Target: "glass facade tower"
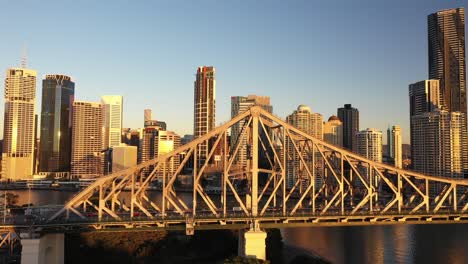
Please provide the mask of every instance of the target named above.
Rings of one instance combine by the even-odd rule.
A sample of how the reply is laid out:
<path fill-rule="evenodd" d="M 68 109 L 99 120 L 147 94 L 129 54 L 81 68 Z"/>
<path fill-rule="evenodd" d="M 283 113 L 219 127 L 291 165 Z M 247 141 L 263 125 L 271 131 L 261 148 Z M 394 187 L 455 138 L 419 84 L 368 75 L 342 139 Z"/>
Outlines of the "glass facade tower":
<path fill-rule="evenodd" d="M 40 146 L 39 171 L 44 172 L 63 172 L 70 171 L 72 127 L 71 113 L 74 99 L 75 84 L 71 77 L 63 75 L 46 75 L 46 77 L 42 82 L 42 101 L 41 112 L 40 135 Z"/>

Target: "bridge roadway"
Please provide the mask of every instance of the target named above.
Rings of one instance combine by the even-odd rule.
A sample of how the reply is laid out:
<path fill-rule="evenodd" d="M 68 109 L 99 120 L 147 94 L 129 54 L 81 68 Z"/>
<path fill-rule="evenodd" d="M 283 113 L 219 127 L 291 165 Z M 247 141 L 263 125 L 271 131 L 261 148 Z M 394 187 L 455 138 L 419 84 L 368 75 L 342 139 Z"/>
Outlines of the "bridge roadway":
<path fill-rule="evenodd" d="M 89 216 L 85 219 L 78 218 L 60 219 L 51 222 L 43 221 L 28 222 L 24 221 L 19 221 L 9 224 L 0 225 L 0 229 L 14 229 L 20 232 L 33 230 L 40 233 L 57 233 L 96 231 L 130 231 L 153 230 L 186 230 L 189 235 L 191 229 L 198 230 L 237 229 L 247 229 L 254 223 L 258 224 L 260 228 L 279 228 L 302 227 L 335 226 L 391 225 L 398 224 L 468 224 L 468 213 L 461 213 L 449 210 L 436 213 L 425 213 L 411 214 L 407 212 L 388 211 L 384 213 L 376 212 L 372 214 L 363 212 L 358 214 L 345 214 L 329 212 L 325 214 L 313 214 L 309 212 L 298 212 L 293 216 L 285 216 L 280 213 L 268 213 L 260 217 L 251 217 L 238 213 L 233 212 L 225 217 L 217 217 L 210 214 L 200 215 L 194 217 L 177 215 L 157 216 L 152 219 L 145 217 L 123 217 L 118 220 L 112 218 L 104 217 L 100 222 L 97 216 Z"/>

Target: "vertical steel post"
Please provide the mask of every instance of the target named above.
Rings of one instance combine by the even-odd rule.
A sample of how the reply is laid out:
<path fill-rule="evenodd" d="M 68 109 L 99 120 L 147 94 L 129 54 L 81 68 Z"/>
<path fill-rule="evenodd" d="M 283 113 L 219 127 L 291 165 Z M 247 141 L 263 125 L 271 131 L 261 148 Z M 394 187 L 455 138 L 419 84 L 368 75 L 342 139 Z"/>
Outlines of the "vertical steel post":
<path fill-rule="evenodd" d="M 227 188 L 228 173 L 227 168 L 227 154 L 228 156 L 227 149 L 228 149 L 227 144 L 227 131 L 224 131 L 224 142 L 223 147 L 224 145 L 223 154 L 223 194 L 222 198 L 223 210 L 223 215 L 226 216 L 227 212 L 227 192 L 226 194 Z"/>
<path fill-rule="evenodd" d="M 252 185 L 252 209 L 251 207 L 253 217 L 256 217 L 258 213 L 258 138 L 259 112 L 255 107 L 251 109 L 253 117 L 252 127 L 253 125 L 252 134 L 252 148 L 251 152 L 252 158 L 252 173 L 251 171 L 252 179 L 251 183 Z"/>
<path fill-rule="evenodd" d="M 197 202 L 197 190 L 198 184 L 197 180 L 198 168 L 198 158 L 197 160 L 198 152 L 198 145 L 195 145 L 193 153 L 194 156 L 193 161 L 194 159 L 193 168 L 193 197 L 192 204 L 193 216 L 197 215 L 196 214 Z"/>

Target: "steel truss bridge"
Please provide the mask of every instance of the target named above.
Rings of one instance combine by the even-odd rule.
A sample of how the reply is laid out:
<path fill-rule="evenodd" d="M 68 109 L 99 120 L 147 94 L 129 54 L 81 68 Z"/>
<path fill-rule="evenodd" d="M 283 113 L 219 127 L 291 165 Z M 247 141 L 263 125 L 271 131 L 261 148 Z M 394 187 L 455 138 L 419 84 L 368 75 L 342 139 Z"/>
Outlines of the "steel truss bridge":
<path fill-rule="evenodd" d="M 58 232 L 99 230 L 103 231 L 164 229 L 169 230 L 186 230 L 186 234 L 192 234 L 197 229 L 254 229 L 277 227 L 335 225 L 361 225 L 419 223 L 468 223 L 468 180 L 436 177 L 405 170 L 370 160 L 356 154 L 313 137 L 294 127 L 259 107 L 255 106 L 205 135 L 193 141 L 157 158 L 98 179 L 67 202 L 63 208 L 53 213 L 46 219 L 30 225 L 13 224 L 5 227 L 34 228 L 42 232 Z M 186 169 L 189 163 L 194 165 L 190 173 L 192 181 L 191 190 L 177 188 L 179 176 L 187 174 Z M 229 131 L 235 125 L 240 132 L 237 139 L 231 139 L 235 144 L 228 145 Z M 204 157 L 198 155 L 205 144 L 211 145 L 210 152 Z M 206 180 L 208 174 L 214 180 L 218 191 L 213 193 L 213 183 L 207 185 Z M 247 153 L 246 162 L 239 167 L 238 161 L 242 160 L 241 153 Z M 155 181 L 159 184 L 160 192 L 154 196 Z"/>
<path fill-rule="evenodd" d="M 385 224 L 412 222 L 444 222 L 449 223 L 468 222 L 468 180 L 428 176 L 372 161 L 356 154 L 315 138 L 294 127 L 259 107 L 253 107 L 205 135 L 164 155 L 136 166 L 99 179 L 67 202 L 64 207 L 49 218 L 43 227 L 90 227 L 94 229 L 111 228 L 169 228 L 183 225 L 189 230 L 199 228 L 226 228 L 230 225 L 248 225 L 254 222 L 264 226 L 316 225 Z M 193 164 L 193 187 L 189 193 L 178 191 L 175 184 L 189 161 Z M 218 179 L 219 193 L 213 195 L 202 179 L 215 160 L 217 154 L 218 172 L 214 177 Z M 228 146 L 228 132 L 234 125 L 241 129 L 235 144 Z M 149 194 L 155 180 L 161 184 L 161 196 L 157 199 L 151 198 Z M 240 154 L 242 147 L 247 154 L 246 166 L 240 170 L 234 164 L 241 159 Z M 211 144 L 211 151 L 200 159 L 200 145 Z M 150 171 L 149 175 L 142 172 L 146 170 Z"/>

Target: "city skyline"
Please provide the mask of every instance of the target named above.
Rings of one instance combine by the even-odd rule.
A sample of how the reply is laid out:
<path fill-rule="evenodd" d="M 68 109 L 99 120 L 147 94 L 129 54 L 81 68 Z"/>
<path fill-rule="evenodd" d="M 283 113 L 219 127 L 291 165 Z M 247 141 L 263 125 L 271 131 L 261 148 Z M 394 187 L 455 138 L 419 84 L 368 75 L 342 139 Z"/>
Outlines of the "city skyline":
<path fill-rule="evenodd" d="M 122 24 L 113 25 L 113 31 L 104 34 L 108 39 L 99 36 L 83 48 L 77 47 L 75 42 L 88 41 L 88 38 L 106 30 L 111 25 L 97 21 L 99 12 L 113 22 L 123 13 L 114 14 L 99 4 L 89 15 L 90 20 L 84 26 L 96 23 L 96 28 L 68 45 L 61 40 L 43 45 L 42 37 L 26 30 L 22 33 L 12 33 L 6 28 L 4 34 L 13 34 L 10 42 L 0 44 L 2 59 L 0 65 L 4 70 L 18 64 L 22 45 L 27 45 L 28 63 L 29 67 L 38 71 L 38 77 L 51 73 L 62 72 L 76 79 L 76 99 L 94 101 L 104 94 L 122 94 L 126 99 L 123 127 L 139 128 L 142 121 L 141 111 L 145 108 L 152 108 L 158 119 L 165 120 L 171 129 L 181 135 L 192 134 L 192 99 L 188 92 L 192 90 L 193 69 L 201 65 L 214 65 L 217 69 L 217 125 L 230 119 L 229 96 L 240 94 L 260 94 L 269 96 L 275 109 L 274 114 L 284 118 L 300 104 L 305 104 L 324 116 L 335 114 L 337 107 L 350 103 L 361 111 L 361 127 L 376 127 L 383 131 L 389 124 L 401 124 L 404 144 L 409 142 L 409 125 L 407 91 L 407 84 L 426 78 L 427 60 L 427 15 L 441 9 L 462 6 L 460 2 L 435 3 L 417 7 L 400 3 L 406 8 L 398 8 L 396 4 L 362 4 L 355 8 L 345 4 L 320 25 L 309 13 L 299 11 L 296 19 L 285 20 L 285 25 L 277 26 L 276 18 L 284 18 L 279 12 L 284 4 L 274 3 L 255 18 L 253 12 L 246 12 L 244 7 L 221 4 L 208 7 L 214 11 L 232 8 L 234 16 L 229 15 L 216 26 L 213 34 L 208 40 L 212 49 L 202 48 L 197 52 L 184 43 L 185 39 L 194 36 L 187 25 L 189 18 L 174 24 L 157 38 L 171 37 L 161 42 L 145 35 L 156 35 L 162 27 L 146 12 L 141 13 L 141 19 L 147 19 L 152 30 L 148 31 L 135 30 L 131 35 L 136 41 L 117 43 L 115 28 L 127 32 L 137 20 L 132 18 L 144 7 L 157 13 L 175 8 L 169 4 L 154 7 L 150 4 L 130 8 L 128 16 L 124 17 Z M 329 13 L 332 7 L 325 4 L 314 6 L 308 3 L 297 3 L 290 8 Z M 54 21 L 42 20 L 32 13 L 27 20 L 38 19 L 37 27 L 57 28 L 48 25 Z M 60 27 L 69 27 L 71 34 L 81 30 L 72 19 Z M 369 16 L 346 22 L 349 14 L 340 19 L 340 15 L 349 11 L 356 12 L 357 17 Z M 358 49 L 356 40 L 346 38 L 351 33 L 359 34 L 364 47 Z M 392 7 L 380 20 L 374 11 L 382 7 Z M 236 31 L 237 23 L 253 23 L 245 32 Z M 238 40 L 226 46 L 222 40 L 226 35 Z M 276 41 L 275 34 L 287 34 L 289 41 Z M 257 3 L 250 7 L 259 12 L 264 5 Z M 367 92 L 366 97 L 361 98 L 352 90 Z M 237 21 L 240 13 L 245 14 L 247 22 Z M 146 40 L 156 46 L 150 49 L 144 43 L 138 40 Z M 390 16 L 401 16 L 403 21 L 391 21 Z M 261 31 L 255 25 L 257 21 L 263 22 Z M 74 4 L 78 12 L 85 4 Z M 383 48 L 392 58 L 378 52 Z M 116 58 L 126 61 L 125 65 L 119 65 Z M 376 18 L 375 25 L 368 25 L 368 21 Z M 170 111 L 172 106 L 181 110 L 176 113 Z M 317 98 L 318 92 L 328 100 Z M 339 18 L 336 22 L 324 24 L 335 18 Z M 58 57 L 71 58 L 57 62 Z M 50 8 L 59 10 L 64 7 L 59 6 Z M 1 20 L 8 19 L 9 15 L 5 14 Z M 291 100 L 281 101 L 287 95 Z M 224 25 L 226 33 L 220 32 Z M 80 57 L 70 53 L 79 53 Z"/>

